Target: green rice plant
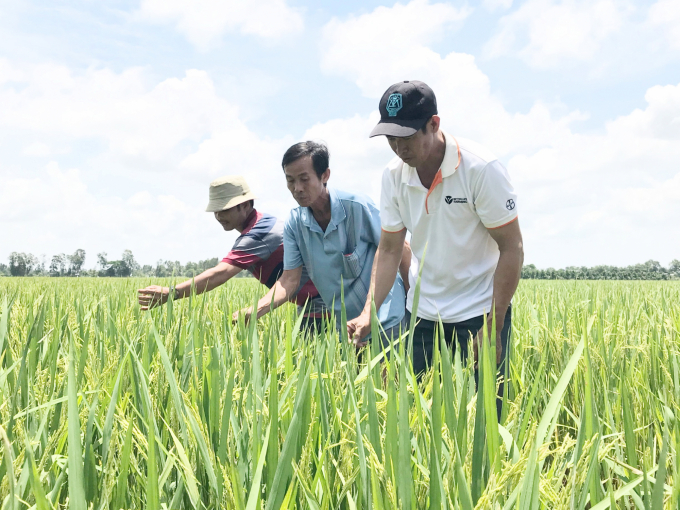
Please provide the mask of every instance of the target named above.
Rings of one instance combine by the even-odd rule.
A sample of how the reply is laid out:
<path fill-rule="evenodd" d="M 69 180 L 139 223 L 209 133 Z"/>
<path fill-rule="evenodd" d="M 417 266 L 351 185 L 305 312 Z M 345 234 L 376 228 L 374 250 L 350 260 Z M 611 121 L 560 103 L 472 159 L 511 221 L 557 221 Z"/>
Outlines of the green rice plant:
<path fill-rule="evenodd" d="M 418 378 L 411 368 L 408 332 L 385 349 L 375 342 L 357 353 L 332 327 L 310 336 L 291 304 L 254 323 L 231 322 L 232 311 L 252 304 L 265 290 L 253 280 L 238 280 L 205 295 L 191 297 L 145 313 L 135 303 L 135 290 L 149 283 L 142 279 L 88 279 L 10 278 L 0 280 L 0 505 L 3 509 L 114 508 L 220 509 L 491 509 L 671 509 L 680 505 L 680 469 L 677 452 L 680 445 L 680 284 L 676 282 L 521 282 L 513 303 L 513 323 L 500 421 L 496 413 L 495 345 L 486 338 L 480 350 L 478 385 L 472 360 L 464 360 L 438 336 L 431 370 Z"/>

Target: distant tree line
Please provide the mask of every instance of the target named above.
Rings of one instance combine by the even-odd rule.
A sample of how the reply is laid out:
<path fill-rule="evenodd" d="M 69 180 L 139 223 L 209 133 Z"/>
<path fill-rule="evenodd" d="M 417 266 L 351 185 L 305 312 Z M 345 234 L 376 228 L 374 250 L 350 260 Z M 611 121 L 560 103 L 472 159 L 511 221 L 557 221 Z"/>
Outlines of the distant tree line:
<path fill-rule="evenodd" d="M 603 265 L 591 267 L 577 267 L 573 266 L 562 269 L 549 268 L 545 269 L 539 269 L 533 264 L 525 265 L 522 269 L 522 279 L 564 280 L 663 280 L 680 279 L 680 260 L 672 260 L 667 268 L 662 266 L 658 261 L 650 260 L 642 264 L 620 267 Z"/>
<path fill-rule="evenodd" d="M 148 277 L 185 277 L 189 278 L 217 265 L 219 258 L 214 258 L 182 264 L 178 261 L 158 260 L 155 266 L 138 264 L 130 250 L 125 250 L 119 260 L 109 260 L 106 252 L 97 254 L 97 268 L 88 270 L 83 269 L 86 253 L 84 249 L 78 249 L 72 255 L 62 254 L 54 255 L 48 265 L 44 256 L 40 260 L 31 253 L 12 252 L 9 257 L 9 265 L 0 263 L 0 276 L 42 276 L 61 277 L 65 276 L 76 277 L 82 276 L 97 277 L 127 277 L 131 276 Z M 525 265 L 522 270 L 522 279 L 565 280 L 665 280 L 680 279 L 680 260 L 675 259 L 666 268 L 657 261 L 650 260 L 642 264 L 620 267 L 603 265 L 591 267 L 577 267 L 573 266 L 561 269 L 539 269 L 533 264 Z M 247 277 L 251 274 L 243 270 L 238 277 Z"/>
<path fill-rule="evenodd" d="M 44 255 L 41 259 L 30 253 L 12 252 L 9 257 L 9 264 L 0 263 L 0 276 L 40 276 L 63 277 L 127 277 L 131 276 L 148 277 L 185 277 L 189 278 L 217 265 L 219 259 L 215 258 L 182 264 L 178 261 L 160 260 L 154 265 L 140 265 L 135 259 L 133 253 L 126 249 L 118 260 L 109 260 L 108 254 L 104 252 L 97 254 L 97 263 L 95 269 L 83 269 L 86 256 L 85 250 L 79 249 L 71 255 L 64 254 L 54 255 L 48 265 Z M 237 276 L 244 277 L 251 276 L 247 271 L 243 271 Z"/>
<path fill-rule="evenodd" d="M 48 267 L 44 255 L 40 261 L 34 254 L 26 253 L 12 252 L 9 257 L 9 264 L 7 265 L 0 263 L 0 276 L 80 276 L 85 259 L 85 250 L 79 249 L 71 255 L 63 254 L 54 255 Z"/>

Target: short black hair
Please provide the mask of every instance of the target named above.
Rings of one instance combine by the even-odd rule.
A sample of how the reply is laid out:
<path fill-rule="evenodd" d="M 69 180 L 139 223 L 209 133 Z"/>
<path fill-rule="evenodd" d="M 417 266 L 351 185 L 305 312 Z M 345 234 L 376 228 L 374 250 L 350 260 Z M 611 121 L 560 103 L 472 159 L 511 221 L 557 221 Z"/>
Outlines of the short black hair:
<path fill-rule="evenodd" d="M 432 117 L 431 115 L 425 122 L 421 128 L 421 131 L 424 133 L 428 132 L 427 131 L 427 127 Z"/>
<path fill-rule="evenodd" d="M 315 172 L 320 179 L 325 171 L 329 168 L 330 153 L 326 145 L 322 143 L 311 141 L 296 143 L 288 149 L 285 153 L 282 160 L 282 167 L 284 170 L 286 166 L 306 156 L 311 156 L 312 161 Z"/>
<path fill-rule="evenodd" d="M 254 200 L 251 200 L 243 202 L 239 204 L 238 203 L 236 207 L 240 207 L 241 205 L 246 206 L 244 205 L 249 204 L 251 208 L 254 208 Z"/>

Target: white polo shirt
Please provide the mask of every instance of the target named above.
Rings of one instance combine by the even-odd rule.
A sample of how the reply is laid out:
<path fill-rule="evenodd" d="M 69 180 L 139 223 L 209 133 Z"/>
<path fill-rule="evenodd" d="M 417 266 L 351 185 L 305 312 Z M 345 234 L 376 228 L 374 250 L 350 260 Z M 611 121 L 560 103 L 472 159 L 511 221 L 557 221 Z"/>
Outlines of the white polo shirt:
<path fill-rule="evenodd" d="M 445 132 L 446 148 L 444 160 L 429 190 L 423 186 L 415 168 L 408 165 L 397 157 L 390 162 L 383 175 L 381 198 L 381 228 L 388 232 L 398 232 L 405 228 L 411 233 L 412 261 L 409 273 L 410 288 L 407 299 L 407 309 L 412 310 L 415 285 L 426 247 L 417 315 L 425 319 L 458 322 L 490 312 L 493 292 L 493 279 L 499 256 L 498 246 L 487 230 L 503 226 L 517 219 L 517 199 L 506 169 L 488 150 L 469 140 L 457 140 Z"/>

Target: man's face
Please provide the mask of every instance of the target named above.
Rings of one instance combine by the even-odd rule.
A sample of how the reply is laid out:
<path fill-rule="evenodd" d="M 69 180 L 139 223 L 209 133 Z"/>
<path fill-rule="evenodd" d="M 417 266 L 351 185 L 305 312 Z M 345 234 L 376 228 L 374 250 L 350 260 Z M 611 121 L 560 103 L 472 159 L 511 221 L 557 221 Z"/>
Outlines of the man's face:
<path fill-rule="evenodd" d="M 214 213 L 215 218 L 222 226 L 225 231 L 229 231 L 233 230 L 242 224 L 245 219 L 244 216 L 245 206 L 241 204 L 221 211 L 219 211 Z"/>
<path fill-rule="evenodd" d="M 436 137 L 436 131 L 428 120 L 427 129 L 425 133 L 421 129 L 409 137 L 402 137 L 386 136 L 387 140 L 394 153 L 408 165 L 412 167 L 417 167 L 423 164 L 427 160 L 434 145 Z"/>
<path fill-rule="evenodd" d="M 284 171 L 288 188 L 294 198 L 301 207 L 308 207 L 316 201 L 324 192 L 324 184 L 328 179 L 330 175 L 330 168 L 325 171 L 321 178 L 318 177 L 313 167 L 311 156 L 306 156 L 295 161 L 285 166 Z"/>

